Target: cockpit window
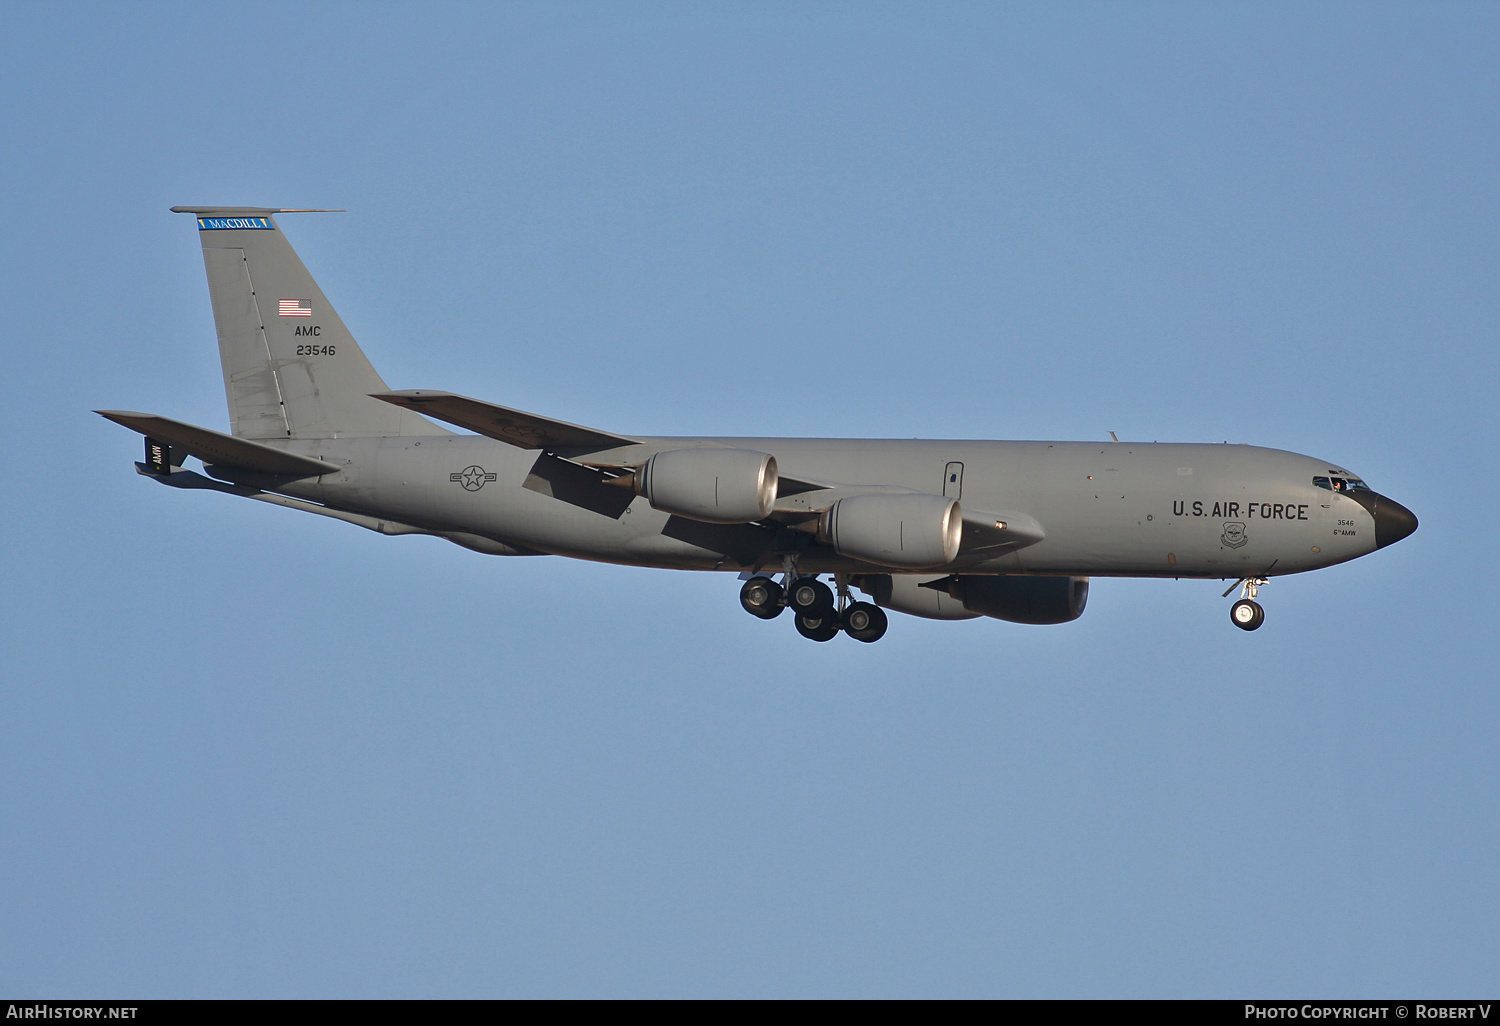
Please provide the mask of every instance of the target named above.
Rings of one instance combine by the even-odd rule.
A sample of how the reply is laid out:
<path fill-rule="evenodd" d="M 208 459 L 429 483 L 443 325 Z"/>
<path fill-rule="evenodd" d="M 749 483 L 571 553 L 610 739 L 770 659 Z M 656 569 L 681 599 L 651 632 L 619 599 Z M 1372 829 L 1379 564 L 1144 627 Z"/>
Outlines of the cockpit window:
<path fill-rule="evenodd" d="M 1313 483 L 1317 487 L 1337 492 L 1350 492 L 1362 490 L 1369 490 L 1368 486 L 1360 479 L 1352 477 L 1332 476 L 1328 477 L 1314 476 Z"/>

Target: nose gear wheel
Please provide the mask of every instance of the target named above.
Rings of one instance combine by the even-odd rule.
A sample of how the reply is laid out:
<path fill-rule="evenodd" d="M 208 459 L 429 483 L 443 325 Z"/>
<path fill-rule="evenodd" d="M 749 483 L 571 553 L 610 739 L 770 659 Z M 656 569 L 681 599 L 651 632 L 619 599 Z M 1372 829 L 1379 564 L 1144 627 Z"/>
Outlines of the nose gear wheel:
<path fill-rule="evenodd" d="M 1241 590 L 1241 597 L 1231 606 L 1230 617 L 1235 626 L 1246 631 L 1254 631 L 1262 625 L 1265 619 L 1265 610 L 1256 600 L 1259 588 L 1269 584 L 1267 577 L 1243 578 L 1224 592 L 1225 598 L 1238 586 Z"/>
<path fill-rule="evenodd" d="M 1231 608 L 1231 619 L 1235 626 L 1247 631 L 1252 631 L 1261 626 L 1265 618 L 1264 609 L 1260 604 L 1252 600 L 1245 599 L 1235 602 Z"/>

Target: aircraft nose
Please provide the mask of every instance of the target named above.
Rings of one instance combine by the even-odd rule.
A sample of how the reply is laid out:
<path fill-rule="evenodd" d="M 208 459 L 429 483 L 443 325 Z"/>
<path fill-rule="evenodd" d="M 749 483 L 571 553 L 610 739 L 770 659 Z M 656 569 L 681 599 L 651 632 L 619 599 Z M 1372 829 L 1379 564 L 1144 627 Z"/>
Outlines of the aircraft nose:
<path fill-rule="evenodd" d="M 1412 512 L 1402 505 L 1382 495 L 1377 494 L 1373 517 L 1375 524 L 1375 535 L 1377 549 L 1400 541 L 1413 533 L 1418 528 L 1418 520 Z"/>

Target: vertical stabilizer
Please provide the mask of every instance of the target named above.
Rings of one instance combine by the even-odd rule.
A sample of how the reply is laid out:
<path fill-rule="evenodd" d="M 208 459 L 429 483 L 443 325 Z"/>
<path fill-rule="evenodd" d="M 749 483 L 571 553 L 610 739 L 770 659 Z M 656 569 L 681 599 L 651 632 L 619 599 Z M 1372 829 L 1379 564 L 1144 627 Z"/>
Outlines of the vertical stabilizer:
<path fill-rule="evenodd" d="M 417 414 L 371 398 L 372 393 L 389 391 L 271 217 L 274 209 L 172 207 L 174 212 L 196 214 L 215 319 L 233 435 L 249 439 L 316 438 L 449 434 Z"/>

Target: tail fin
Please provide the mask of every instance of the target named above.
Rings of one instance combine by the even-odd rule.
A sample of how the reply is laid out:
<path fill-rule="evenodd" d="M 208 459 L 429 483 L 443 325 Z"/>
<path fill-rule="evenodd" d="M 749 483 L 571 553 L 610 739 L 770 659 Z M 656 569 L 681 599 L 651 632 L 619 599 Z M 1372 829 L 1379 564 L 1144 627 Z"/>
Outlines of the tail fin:
<path fill-rule="evenodd" d="M 449 434 L 421 416 L 370 397 L 388 390 L 271 217 L 280 209 L 172 207 L 173 212 L 196 214 L 214 312 L 233 435 L 247 439 L 315 438 Z"/>

